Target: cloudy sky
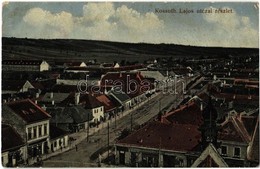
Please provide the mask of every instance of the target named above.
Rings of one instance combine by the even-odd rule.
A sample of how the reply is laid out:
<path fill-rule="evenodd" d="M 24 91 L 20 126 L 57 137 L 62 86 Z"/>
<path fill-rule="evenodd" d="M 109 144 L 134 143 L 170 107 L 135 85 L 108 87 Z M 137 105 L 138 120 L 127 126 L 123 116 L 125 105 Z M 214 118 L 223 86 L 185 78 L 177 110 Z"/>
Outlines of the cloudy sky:
<path fill-rule="evenodd" d="M 137 42 L 160 43 L 170 43 L 199 46 L 247 47 L 259 47 L 259 13 L 258 4 L 251 2 L 246 3 L 240 2 L 217 2 L 213 3 L 209 2 L 192 2 L 188 3 L 180 2 L 119 2 L 88 2 L 11 2 L 2 4 L 2 22 L 3 20 L 2 33 L 2 37 L 20 37 L 50 39 L 55 39 L 59 38 L 72 39 L 102 40 L 139 43 Z M 213 13 L 209 14 L 195 13 L 200 9 L 222 9 L 232 10 L 232 13 L 221 14 Z M 179 9 L 186 10 L 184 9 L 193 10 L 193 13 L 186 14 L 178 13 Z M 177 13 L 171 13 L 159 12 L 167 10 L 176 10 Z"/>

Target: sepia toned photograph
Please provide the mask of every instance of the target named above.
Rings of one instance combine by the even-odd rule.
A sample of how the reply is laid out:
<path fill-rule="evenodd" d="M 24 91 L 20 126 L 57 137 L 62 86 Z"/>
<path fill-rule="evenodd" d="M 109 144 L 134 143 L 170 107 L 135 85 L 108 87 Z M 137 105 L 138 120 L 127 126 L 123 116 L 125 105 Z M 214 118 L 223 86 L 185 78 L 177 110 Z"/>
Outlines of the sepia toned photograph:
<path fill-rule="evenodd" d="M 5 168 L 17 167 L 22 168 L 92 168 L 96 167 L 107 168 L 132 168 L 161 167 L 172 168 L 219 167 L 223 168 L 234 167 L 259 167 L 259 3 L 243 1 L 231 2 L 130 2 L 118 2 L 104 1 L 100 2 L 44 1 L 3 1 L 2 6 L 1 71 L 1 165 Z"/>

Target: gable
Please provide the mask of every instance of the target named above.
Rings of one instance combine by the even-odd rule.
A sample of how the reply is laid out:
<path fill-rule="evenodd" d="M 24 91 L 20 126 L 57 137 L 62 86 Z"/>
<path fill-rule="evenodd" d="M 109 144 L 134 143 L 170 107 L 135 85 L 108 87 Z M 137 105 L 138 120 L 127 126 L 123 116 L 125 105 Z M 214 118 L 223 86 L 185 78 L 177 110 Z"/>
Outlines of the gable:
<path fill-rule="evenodd" d="M 209 144 L 208 146 L 202 153 L 195 161 L 192 165 L 191 167 L 228 167 L 227 163 L 224 160 L 220 155 L 216 149 L 213 144 Z"/>

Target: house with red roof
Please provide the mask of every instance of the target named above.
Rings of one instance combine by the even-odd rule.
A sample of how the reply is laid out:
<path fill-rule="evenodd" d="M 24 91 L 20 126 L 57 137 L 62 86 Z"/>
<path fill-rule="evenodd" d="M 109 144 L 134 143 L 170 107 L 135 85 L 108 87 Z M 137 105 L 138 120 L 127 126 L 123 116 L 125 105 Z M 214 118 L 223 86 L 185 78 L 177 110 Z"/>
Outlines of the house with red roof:
<path fill-rule="evenodd" d="M 132 107 L 139 103 L 146 98 L 145 94 L 154 91 L 154 82 L 151 82 L 150 80 L 143 77 L 140 72 L 109 72 L 104 75 L 101 78 L 100 82 L 100 86 L 103 88 L 112 88 L 118 93 L 126 93 L 131 99 L 131 107 Z"/>
<path fill-rule="evenodd" d="M 256 147 L 252 147 L 253 141 L 254 143 L 254 139 L 258 134 L 260 134 L 255 132 L 258 127 L 258 121 L 259 121 L 258 117 L 252 117 L 239 114 L 241 115 L 235 115 L 227 117 L 227 119 L 221 124 L 221 128 L 218 134 L 218 140 L 221 141 L 221 146 L 219 149 L 220 154 L 222 155 L 226 162 L 232 166 L 235 166 L 240 167 L 245 165 L 244 162 L 251 159 L 250 155 L 250 151 Z M 258 156 L 258 161 L 259 159 L 259 154 Z"/>
<path fill-rule="evenodd" d="M 197 126 L 190 124 L 167 124 L 159 122 L 151 122 L 146 125 L 142 128 L 134 132 L 122 139 L 117 142 L 115 146 L 116 148 L 116 164 L 131 166 L 146 167 L 181 167 L 190 166 L 196 159 L 200 151 L 199 143 L 201 136 L 201 134 Z"/>
<path fill-rule="evenodd" d="M 2 122 L 10 125 L 14 127 L 16 131 L 20 134 L 24 141 L 26 139 L 28 158 L 33 157 L 40 156 L 48 152 L 49 142 L 49 133 L 50 129 L 49 127 L 49 123 L 51 116 L 44 110 L 36 104 L 29 99 L 15 101 L 3 104 L 2 109 Z"/>
<path fill-rule="evenodd" d="M 96 95 L 96 99 L 104 106 L 104 111 L 105 117 L 109 118 L 110 120 L 110 118 L 115 116 L 115 115 L 118 111 L 117 112 L 117 107 L 120 106 L 106 95 L 104 94 L 98 94 L 100 95 Z"/>

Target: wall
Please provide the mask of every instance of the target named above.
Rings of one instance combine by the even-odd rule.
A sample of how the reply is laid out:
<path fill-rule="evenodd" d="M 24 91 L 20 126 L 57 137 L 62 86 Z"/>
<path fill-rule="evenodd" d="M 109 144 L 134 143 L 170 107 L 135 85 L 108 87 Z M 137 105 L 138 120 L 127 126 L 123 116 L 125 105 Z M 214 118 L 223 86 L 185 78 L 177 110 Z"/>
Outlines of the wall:
<path fill-rule="evenodd" d="M 53 151 L 56 151 L 61 149 L 61 147 L 63 148 L 68 146 L 68 135 L 58 138 L 54 139 L 55 140 L 50 140 L 49 146 L 50 148 L 53 147 Z M 55 144 L 56 142 L 56 146 L 54 146 Z M 60 144 L 61 141 L 61 146 Z"/>
<path fill-rule="evenodd" d="M 29 140 L 28 138 L 27 141 L 29 143 L 30 143 L 34 142 L 38 140 L 40 140 L 44 138 L 48 138 L 49 136 L 49 120 L 44 120 L 46 121 L 43 121 L 27 125 L 26 126 L 26 130 L 25 130 L 27 135 L 27 139 L 28 137 L 29 129 L 31 129 L 32 137 L 34 134 L 34 127 L 36 127 L 36 132 L 37 132 L 36 136 L 37 137 Z M 44 133 L 44 125 L 47 125 L 47 133 Z M 41 131 L 42 135 L 40 137 L 39 132 L 39 128 L 41 125 Z"/>
<path fill-rule="evenodd" d="M 93 108 L 92 111 L 92 113 L 94 118 L 93 118 L 92 122 L 98 122 L 102 119 L 99 118 L 102 117 L 104 118 L 104 106 L 100 106 L 102 107 Z"/>
<path fill-rule="evenodd" d="M 43 61 L 40 66 L 40 71 L 48 71 L 49 69 L 49 64 L 45 61 Z"/>
<path fill-rule="evenodd" d="M 236 142 L 228 142 L 222 141 L 221 147 L 222 146 L 227 146 L 227 157 L 232 158 L 234 158 L 234 151 L 235 147 L 239 147 L 240 149 L 240 158 L 236 158 L 239 159 L 246 159 L 247 155 L 247 145 L 242 143 Z M 218 149 L 218 150 L 221 155 L 221 148 Z"/>

